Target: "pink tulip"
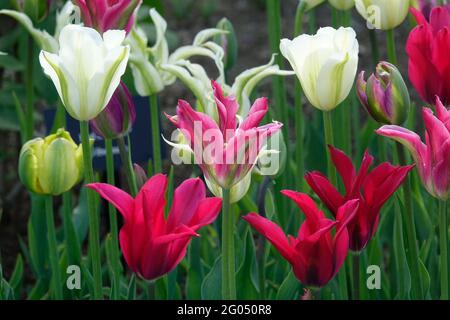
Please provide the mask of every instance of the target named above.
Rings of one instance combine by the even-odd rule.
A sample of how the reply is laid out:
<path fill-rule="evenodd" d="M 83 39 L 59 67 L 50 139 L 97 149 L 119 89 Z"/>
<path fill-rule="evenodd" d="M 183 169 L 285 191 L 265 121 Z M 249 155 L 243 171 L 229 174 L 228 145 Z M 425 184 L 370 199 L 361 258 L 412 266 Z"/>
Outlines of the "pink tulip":
<path fill-rule="evenodd" d="M 85 26 L 93 28 L 102 33 L 108 30 L 115 29 L 124 30 L 128 33 L 131 29 L 133 25 L 137 11 L 143 0 L 74 0 L 74 4 L 80 8 L 82 19 Z"/>
<path fill-rule="evenodd" d="M 450 192 L 450 111 L 446 109 L 438 97 L 436 97 L 436 115 L 434 115 L 432 110 L 428 108 L 424 108 L 422 113 L 426 129 L 426 144 L 422 142 L 420 137 L 415 133 L 405 128 L 393 125 L 385 125 L 376 131 L 378 134 L 389 137 L 401 143 L 407 147 L 417 165 L 422 182 L 429 193 L 434 196 L 442 200 L 448 200 Z"/>
<path fill-rule="evenodd" d="M 120 245 L 125 259 L 131 270 L 143 278 L 149 280 L 155 279 L 173 270 L 185 255 L 191 237 L 198 236 L 197 230 L 213 222 L 219 214 L 221 206 L 221 199 L 212 197 L 207 198 L 204 184 L 199 178 L 185 180 L 175 191 L 172 206 L 166 220 L 164 210 L 166 205 L 165 194 L 167 187 L 167 179 L 165 175 L 159 174 L 148 180 L 134 199 L 128 194 L 112 185 L 100 183 L 94 183 L 86 186 L 96 191 L 105 199 L 114 205 L 124 218 L 125 223 L 120 232 Z"/>
<path fill-rule="evenodd" d="M 183 100 L 178 100 L 177 115 L 173 117 L 168 116 L 170 121 L 181 130 L 194 152 L 195 161 L 201 168 L 206 178 L 224 188 L 230 188 L 242 180 L 253 168 L 256 163 L 259 153 L 266 143 L 267 139 L 282 127 L 281 123 L 274 123 L 258 126 L 268 111 L 267 98 L 260 98 L 255 101 L 249 112 L 249 116 L 238 123 L 237 113 L 239 108 L 235 96 L 225 96 L 221 88 L 216 82 L 212 81 L 219 123 L 206 114 L 193 110 L 189 103 Z"/>

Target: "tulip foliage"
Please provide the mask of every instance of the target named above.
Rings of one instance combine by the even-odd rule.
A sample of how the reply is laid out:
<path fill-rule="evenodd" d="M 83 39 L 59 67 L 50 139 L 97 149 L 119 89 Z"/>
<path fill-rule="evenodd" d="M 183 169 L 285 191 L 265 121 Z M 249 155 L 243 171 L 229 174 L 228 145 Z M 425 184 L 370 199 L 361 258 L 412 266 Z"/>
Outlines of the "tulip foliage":
<path fill-rule="evenodd" d="M 450 8 L 435 1 L 299 0 L 297 10 L 280 10 L 296 1 L 266 0 L 270 51 L 250 52 L 253 61 L 261 59 L 266 64 L 241 67 L 240 28 L 231 16 L 222 19 L 191 35 L 187 45 L 177 37 L 178 24 L 166 19 L 180 2 L 151 1 L 155 8 L 140 0 L 112 0 L 34 1 L 13 1 L 11 6 L 0 9 L 0 16 L 23 33 L 19 45 L 0 42 L 0 64 L 6 68 L 0 72 L 0 96 L 14 113 L 4 121 L 0 105 L 0 124 L 16 121 L 11 127 L 20 135 L 17 162 L 8 176 L 17 171 L 18 180 L 5 203 L 17 194 L 18 204 L 26 198 L 27 224 L 20 227 L 20 250 L 15 266 L 0 258 L 0 299 L 286 299 L 382 299 L 448 299 L 450 290 L 448 245 L 450 178 Z M 294 21 L 295 28 L 282 39 L 280 29 L 284 19 Z M 395 37 L 397 28 L 410 31 L 405 41 Z M 417 25 L 404 27 L 409 11 Z M 152 132 L 132 139 L 132 134 L 140 135 L 143 124 Z M 310 16 L 310 32 L 304 32 L 305 16 Z M 143 100 L 150 118 L 141 117 Z M 263 83 L 266 78 L 272 81 L 272 91 Z M 42 113 L 41 105 L 57 106 Z M 364 26 L 368 28 L 370 43 L 365 40 Z M 0 207 L 0 218 L 11 214 Z M 319 29 L 314 16 L 322 18 Z M 1 151 L 2 159 L 12 157 Z"/>

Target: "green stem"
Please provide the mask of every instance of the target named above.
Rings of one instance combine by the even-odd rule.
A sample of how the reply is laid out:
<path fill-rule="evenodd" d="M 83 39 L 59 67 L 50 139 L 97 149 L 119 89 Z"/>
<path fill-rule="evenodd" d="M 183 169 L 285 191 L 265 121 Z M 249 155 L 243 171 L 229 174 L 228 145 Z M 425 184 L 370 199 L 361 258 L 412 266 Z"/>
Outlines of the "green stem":
<path fill-rule="evenodd" d="M 49 259 L 51 268 L 52 276 L 52 286 L 54 298 L 57 300 L 63 299 L 62 287 L 58 256 L 56 234 L 54 221 L 53 202 L 53 198 L 51 195 L 47 195 L 45 200 L 46 212 L 47 235 L 49 255 Z"/>
<path fill-rule="evenodd" d="M 411 270 L 413 298 L 416 299 L 423 299 L 423 291 L 420 273 L 419 259 L 419 253 L 417 241 L 413 211 L 412 205 L 413 201 L 412 197 L 410 181 L 408 176 L 403 183 L 404 201 L 406 220 L 406 225 L 408 248 L 409 261 Z M 400 165 L 404 166 L 407 165 L 406 156 L 403 146 L 399 143 L 396 143 L 397 153 Z"/>
<path fill-rule="evenodd" d="M 33 50 L 34 46 L 34 42 L 31 36 L 29 36 L 28 39 L 27 65 L 25 77 L 26 85 L 26 102 L 27 100 L 26 109 L 26 131 L 27 140 L 31 139 L 34 134 L 34 90 L 33 77 L 34 59 Z"/>
<path fill-rule="evenodd" d="M 118 237 L 117 214 L 116 210 L 113 205 L 109 203 L 108 205 L 108 209 L 110 225 L 110 231 L 112 239 L 112 253 L 114 261 L 113 265 L 114 264 L 112 272 L 114 279 L 115 286 L 114 287 L 113 297 L 116 301 L 120 296 L 120 256 L 118 244 Z M 115 177 L 113 148 L 113 144 L 111 139 L 105 139 L 106 161 L 107 183 L 111 185 L 115 185 Z"/>
<path fill-rule="evenodd" d="M 440 252 L 440 266 L 441 288 L 441 300 L 448 300 L 449 297 L 448 290 L 449 285 L 448 280 L 448 235 L 447 214 L 446 212 L 447 208 L 447 202 L 440 199 L 439 204 L 439 230 Z"/>
<path fill-rule="evenodd" d="M 296 142 L 295 155 L 297 170 L 296 176 L 297 180 L 296 183 L 296 187 L 299 188 L 304 184 L 303 173 L 304 175 L 304 126 L 303 115 L 302 92 L 302 88 L 300 83 L 298 79 L 296 79 L 295 84 L 295 94 L 294 98 L 295 110 L 295 122 Z M 294 36 L 299 36 L 302 32 L 302 28 L 305 3 L 306 2 L 300 1 L 297 7 L 295 19 Z"/>
<path fill-rule="evenodd" d="M 386 33 L 387 44 L 388 58 L 389 62 L 390 62 L 395 65 L 397 65 L 397 58 L 395 42 L 395 36 L 393 28 L 392 30 L 387 30 Z"/>
<path fill-rule="evenodd" d="M 134 171 L 132 161 L 125 142 L 124 137 L 119 137 L 117 140 L 118 145 L 121 158 L 122 162 L 122 165 L 125 167 L 128 184 L 131 192 L 132 196 L 136 196 L 138 192 L 138 190 Z"/>
<path fill-rule="evenodd" d="M 336 170 L 333 164 L 330 153 L 328 149 L 328 145 L 334 146 L 334 140 L 332 122 L 332 115 L 331 111 L 329 112 L 323 112 L 323 116 L 325 135 L 325 151 L 327 155 L 327 164 L 328 178 L 332 185 L 337 186 L 337 177 Z M 344 265 L 338 273 L 338 278 L 340 294 L 340 299 L 348 299 L 347 276 L 346 269 Z"/>
<path fill-rule="evenodd" d="M 223 188 L 222 191 L 222 298 L 225 300 L 232 300 L 236 299 L 235 267 L 234 237 L 234 221 L 232 213 L 230 209 L 231 205 L 230 200 L 230 190 Z"/>
<path fill-rule="evenodd" d="M 373 67 L 375 67 L 379 62 L 380 56 L 379 52 L 378 41 L 377 37 L 376 30 L 372 29 L 368 29 L 369 34 L 369 38 L 371 46 L 372 58 Z"/>
<path fill-rule="evenodd" d="M 352 257 L 353 263 L 353 283 L 354 289 L 353 296 L 353 300 L 360 300 L 360 254 L 356 252 L 354 252 Z"/>
<path fill-rule="evenodd" d="M 80 264 L 81 253 L 72 220 L 72 194 L 70 190 L 62 194 L 63 200 L 63 222 L 65 241 L 66 249 L 67 247 L 68 263 L 71 265 Z"/>
<path fill-rule="evenodd" d="M 153 167 L 154 173 L 158 173 L 162 172 L 161 148 L 160 141 L 160 134 L 161 134 L 160 130 L 159 117 L 158 102 L 158 98 L 156 94 L 154 94 L 149 97 L 150 104 L 151 122 L 152 135 L 153 159 Z"/>
<path fill-rule="evenodd" d="M 89 219 L 89 252 L 92 264 L 94 291 L 93 299 L 102 299 L 102 280 L 101 267 L 100 246 L 99 223 L 99 219 L 96 208 L 96 201 L 94 191 L 87 189 L 87 203 Z M 87 121 L 80 121 L 80 129 L 82 145 L 85 176 L 86 183 L 94 183 L 94 173 L 92 165 L 92 159 L 89 135 L 89 125 Z"/>
<path fill-rule="evenodd" d="M 333 112 L 329 111 L 328 112 L 324 111 L 323 114 L 324 127 L 325 135 L 325 151 L 327 155 L 327 164 L 328 176 L 330 181 L 333 185 L 337 186 L 337 179 L 336 170 L 333 164 L 330 153 L 328 148 L 329 144 L 330 146 L 334 146 L 334 138 L 332 122 L 332 113 Z"/>

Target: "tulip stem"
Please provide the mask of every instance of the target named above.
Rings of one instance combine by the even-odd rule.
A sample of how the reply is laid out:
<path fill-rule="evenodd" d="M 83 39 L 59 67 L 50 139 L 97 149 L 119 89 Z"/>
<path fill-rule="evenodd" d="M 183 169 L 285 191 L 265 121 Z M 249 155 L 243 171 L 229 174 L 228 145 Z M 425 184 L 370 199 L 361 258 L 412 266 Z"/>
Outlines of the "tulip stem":
<path fill-rule="evenodd" d="M 397 65 L 397 58 L 395 42 L 395 37 L 394 30 L 392 29 L 386 31 L 387 46 L 388 54 L 388 59 L 392 64 Z"/>
<path fill-rule="evenodd" d="M 154 94 L 149 97 L 150 104 L 151 122 L 152 135 L 153 169 L 155 174 L 162 172 L 161 148 L 160 141 L 160 134 L 161 134 L 160 130 L 159 117 L 158 102 L 158 98 L 156 94 Z"/>
<path fill-rule="evenodd" d="M 236 299 L 235 267 L 234 237 L 234 221 L 232 213 L 230 209 L 231 205 L 230 200 L 230 190 L 222 187 L 222 298 L 225 300 L 232 300 Z"/>
<path fill-rule="evenodd" d="M 330 153 L 328 149 L 328 145 L 334 146 L 334 141 L 332 121 L 332 115 L 331 111 L 324 111 L 323 114 L 324 129 L 325 135 L 325 151 L 327 155 L 327 169 L 329 180 L 332 185 L 337 185 L 337 177 L 336 170 L 333 164 Z M 340 299 L 348 299 L 348 295 L 347 280 L 346 269 L 344 265 L 338 273 L 338 278 L 340 294 Z"/>
<path fill-rule="evenodd" d="M 121 158 L 122 162 L 122 165 L 125 167 L 127 179 L 129 185 L 130 193 L 131 193 L 133 197 L 137 195 L 138 191 L 135 175 L 133 168 L 132 160 L 130 154 L 129 150 L 128 152 L 130 146 L 127 147 L 125 142 L 124 137 L 119 137 L 117 140 L 118 145 Z"/>
<path fill-rule="evenodd" d="M 330 153 L 328 149 L 328 146 L 334 146 L 334 140 L 332 120 L 332 112 L 330 111 L 324 111 L 323 113 L 323 117 L 325 137 L 325 151 L 327 155 L 327 168 L 328 176 L 330 181 L 332 185 L 337 185 L 337 177 L 335 168 L 332 161 Z"/>
<path fill-rule="evenodd" d="M 102 281 L 101 268 L 100 247 L 99 224 L 99 219 L 96 208 L 96 201 L 94 191 L 89 189 L 86 190 L 87 198 L 87 204 L 89 219 L 89 252 L 91 260 L 93 273 L 94 294 L 93 299 L 102 299 Z M 80 129 L 83 153 L 83 157 L 85 176 L 86 183 L 94 183 L 94 173 L 92 165 L 92 159 L 89 135 L 89 123 L 86 121 L 80 121 Z"/>
<path fill-rule="evenodd" d="M 50 194 L 45 197 L 46 216 L 47 232 L 48 247 L 49 253 L 49 258 L 52 275 L 52 280 L 53 294 L 55 299 L 58 300 L 64 299 L 63 298 L 61 279 L 58 256 L 56 234 L 54 221 L 53 202 L 53 198 Z"/>
<path fill-rule="evenodd" d="M 27 64 L 25 77 L 26 89 L 26 133 L 26 140 L 32 139 L 34 132 L 34 88 L 33 79 L 34 57 L 33 55 L 34 41 L 32 37 L 28 35 L 28 41 Z"/>
<path fill-rule="evenodd" d="M 302 88 L 300 82 L 296 77 L 295 86 L 295 94 L 294 99 L 295 109 L 295 122 L 296 142 L 295 155 L 297 171 L 296 174 L 297 179 L 296 184 L 297 188 L 302 187 L 305 182 L 303 178 L 304 172 L 304 126 L 303 115 L 302 92 Z M 294 36 L 299 36 L 302 32 L 302 28 L 304 12 L 304 8 L 306 7 L 306 3 L 304 1 L 300 1 L 297 7 L 295 19 Z"/>
<path fill-rule="evenodd" d="M 353 263 L 353 283 L 354 289 L 353 296 L 353 300 L 360 300 L 360 255 L 358 252 L 354 252 L 352 257 Z"/>
<path fill-rule="evenodd" d="M 439 235 L 440 247 L 440 266 L 441 288 L 441 300 L 448 300 L 449 297 L 448 292 L 448 285 L 449 287 L 448 278 L 448 233 L 447 216 L 446 209 L 447 205 L 446 201 L 439 200 L 439 231 L 440 237 Z"/>
<path fill-rule="evenodd" d="M 70 190 L 62 194 L 63 200 L 63 224 L 65 240 L 66 250 L 67 250 L 68 262 L 71 265 L 80 263 L 81 252 L 78 240 L 73 224 L 72 219 L 72 194 Z"/>
<path fill-rule="evenodd" d="M 117 217 L 117 213 L 115 208 L 110 202 L 108 205 L 108 209 L 110 225 L 110 231 L 112 239 L 112 252 L 114 263 L 112 273 L 114 280 L 115 285 L 114 287 L 113 298 L 117 300 L 120 296 L 120 257 L 118 243 L 118 234 Z M 115 184 L 114 157 L 113 152 L 113 144 L 111 139 L 105 139 L 106 159 L 106 164 L 107 180 L 108 184 L 113 185 Z"/>
<path fill-rule="evenodd" d="M 409 178 L 407 177 L 403 183 L 404 199 L 404 203 L 406 214 L 407 229 L 408 247 L 408 251 L 410 267 L 411 271 L 412 283 L 413 294 L 415 299 L 421 299 L 423 294 L 422 282 L 421 280 L 419 262 L 419 255 L 415 225 L 412 206 L 413 201 L 411 191 L 411 187 Z M 400 165 L 404 166 L 407 165 L 406 160 L 406 155 L 402 145 L 398 142 L 396 143 L 397 153 Z"/>

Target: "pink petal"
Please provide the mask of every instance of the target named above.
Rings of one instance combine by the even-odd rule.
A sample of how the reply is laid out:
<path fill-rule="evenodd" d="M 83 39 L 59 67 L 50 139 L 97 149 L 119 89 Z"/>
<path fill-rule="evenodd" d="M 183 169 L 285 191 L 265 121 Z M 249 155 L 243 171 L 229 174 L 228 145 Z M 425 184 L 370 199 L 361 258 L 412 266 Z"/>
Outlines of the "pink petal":
<path fill-rule="evenodd" d="M 305 179 L 311 188 L 324 203 L 334 216 L 337 212 L 338 208 L 344 203 L 344 199 L 340 193 L 336 189 L 329 181 L 325 176 L 318 172 L 314 172 L 305 174 Z"/>
<path fill-rule="evenodd" d="M 255 213 L 250 213 L 242 218 L 246 221 L 255 229 L 271 242 L 284 258 L 288 261 L 292 261 L 293 250 L 281 228 L 273 222 Z"/>
<path fill-rule="evenodd" d="M 102 197 L 109 202 L 115 206 L 123 216 L 126 221 L 130 219 L 134 209 L 134 200 L 129 194 L 114 186 L 108 184 L 102 183 L 93 183 L 86 185 L 86 187 L 95 190 Z"/>
<path fill-rule="evenodd" d="M 351 192 L 352 187 L 355 177 L 355 170 L 351 160 L 344 152 L 330 145 L 328 147 L 333 162 L 338 172 L 342 178 L 345 188 L 347 192 Z"/>

